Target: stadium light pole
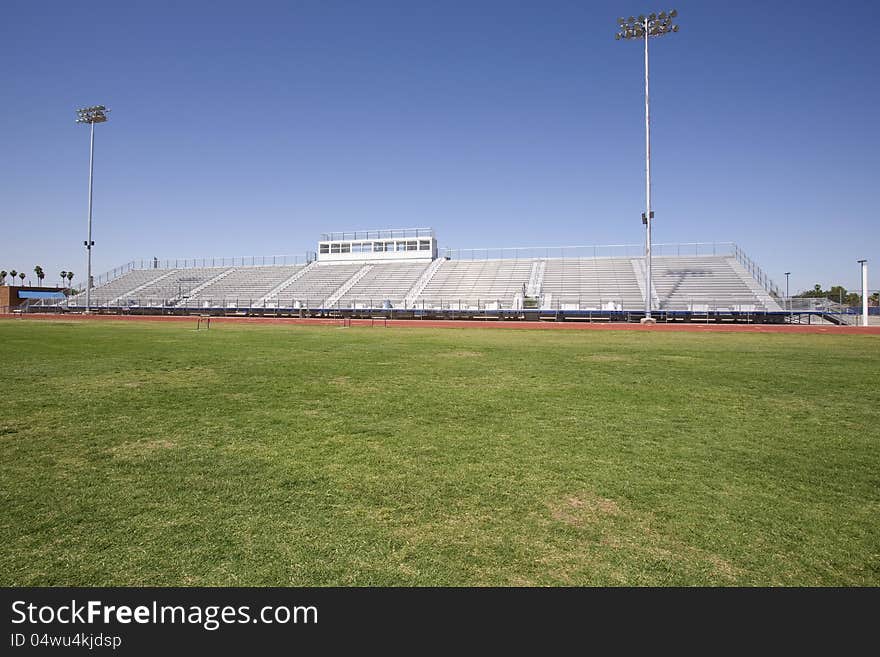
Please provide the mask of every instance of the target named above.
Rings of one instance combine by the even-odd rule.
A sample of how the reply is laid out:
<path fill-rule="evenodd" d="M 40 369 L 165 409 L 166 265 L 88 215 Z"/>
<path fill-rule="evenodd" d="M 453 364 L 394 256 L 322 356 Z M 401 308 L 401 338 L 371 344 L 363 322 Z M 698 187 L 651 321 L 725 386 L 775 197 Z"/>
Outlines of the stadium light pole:
<path fill-rule="evenodd" d="M 650 116 L 649 93 L 649 39 L 678 31 L 680 26 L 671 22 L 678 14 L 674 9 L 669 12 L 663 12 L 618 19 L 618 32 L 615 36 L 616 40 L 629 40 L 644 39 L 645 81 L 645 113 L 646 173 L 646 211 L 641 218 L 646 228 L 645 254 L 646 265 L 645 320 L 651 322 L 652 300 L 652 272 L 651 249 L 653 211 L 651 211 Z"/>
<path fill-rule="evenodd" d="M 858 260 L 858 262 L 861 266 L 861 283 L 862 305 L 862 326 L 869 326 L 868 317 L 869 319 L 868 310 L 868 298 L 867 261 L 866 259 Z"/>
<path fill-rule="evenodd" d="M 786 278 L 786 302 L 788 306 L 790 315 L 792 310 L 792 305 L 790 300 L 789 287 L 789 279 L 791 272 L 785 272 L 784 274 Z"/>
<path fill-rule="evenodd" d="M 76 109 L 77 116 L 76 123 L 90 125 L 90 153 L 89 176 L 88 209 L 88 232 L 87 239 L 84 243 L 87 251 L 86 312 L 90 313 L 90 294 L 92 285 L 91 264 L 91 251 L 94 244 L 92 237 L 92 210 L 93 186 L 94 127 L 96 123 L 107 122 L 109 110 L 102 105 Z"/>

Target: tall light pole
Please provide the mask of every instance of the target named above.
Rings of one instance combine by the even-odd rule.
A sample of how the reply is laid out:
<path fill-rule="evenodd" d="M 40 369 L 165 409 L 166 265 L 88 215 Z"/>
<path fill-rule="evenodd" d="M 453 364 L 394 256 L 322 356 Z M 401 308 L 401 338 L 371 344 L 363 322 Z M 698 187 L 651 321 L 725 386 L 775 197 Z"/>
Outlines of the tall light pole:
<path fill-rule="evenodd" d="M 791 314 L 792 306 L 790 298 L 789 289 L 789 282 L 790 272 L 785 272 L 784 274 L 786 278 L 786 303 L 787 303 L 790 315 L 790 323 L 791 321 Z"/>
<path fill-rule="evenodd" d="M 89 177 L 88 210 L 88 237 L 84 244 L 87 250 L 86 308 L 85 313 L 90 312 L 90 294 L 92 285 L 91 264 L 91 251 L 94 244 L 92 237 L 92 209 L 93 187 L 94 124 L 108 121 L 109 110 L 104 105 L 99 105 L 76 110 L 77 116 L 76 123 L 90 124 L 90 154 Z"/>
<path fill-rule="evenodd" d="M 868 303 L 868 293 L 867 270 L 867 259 L 863 259 L 858 261 L 861 266 L 861 278 L 862 286 L 861 284 L 862 304 L 862 326 L 869 326 Z"/>
<path fill-rule="evenodd" d="M 666 12 L 618 19 L 619 32 L 614 36 L 618 40 L 627 40 L 644 39 L 645 79 L 645 102 L 646 184 L 646 212 L 641 216 L 646 229 L 645 256 L 646 265 L 645 321 L 651 322 L 652 298 L 652 275 L 651 244 L 653 212 L 651 211 L 650 119 L 649 92 L 649 39 L 680 30 L 678 25 L 671 24 L 677 14 L 677 10 Z"/>

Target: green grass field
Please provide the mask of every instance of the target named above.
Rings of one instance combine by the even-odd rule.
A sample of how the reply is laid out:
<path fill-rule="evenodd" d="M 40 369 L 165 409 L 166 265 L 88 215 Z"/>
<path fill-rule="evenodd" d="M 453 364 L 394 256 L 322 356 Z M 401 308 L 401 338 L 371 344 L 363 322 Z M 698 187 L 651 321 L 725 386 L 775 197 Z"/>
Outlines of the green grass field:
<path fill-rule="evenodd" d="M 880 337 L 863 336 L 361 328 L 216 325 L 207 333 L 188 323 L 0 321 L 0 350 L 3 366 L 0 497 L 1 585 L 880 585 Z"/>

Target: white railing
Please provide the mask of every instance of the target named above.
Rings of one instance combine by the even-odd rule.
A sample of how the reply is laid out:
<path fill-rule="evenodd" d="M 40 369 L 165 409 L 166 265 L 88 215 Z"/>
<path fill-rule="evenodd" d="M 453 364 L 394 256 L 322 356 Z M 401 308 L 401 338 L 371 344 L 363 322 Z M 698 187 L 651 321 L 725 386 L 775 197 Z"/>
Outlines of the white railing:
<path fill-rule="evenodd" d="M 196 258 L 150 258 L 133 260 L 93 277 L 93 290 L 131 271 L 150 269 L 181 269 L 247 266 L 280 266 L 308 264 L 316 259 L 314 251 L 301 255 L 238 256 L 222 257 L 211 256 Z"/>
<path fill-rule="evenodd" d="M 459 249 L 445 248 L 440 250 L 447 259 L 461 260 L 518 259 L 575 258 L 627 257 L 644 257 L 644 244 L 618 244 L 610 245 L 558 246 L 538 247 L 492 247 Z M 737 247 L 733 242 L 693 242 L 691 243 L 660 243 L 652 245 L 652 256 L 717 256 L 734 255 Z"/>
<path fill-rule="evenodd" d="M 435 231 L 429 227 L 423 227 L 419 228 L 387 229 L 375 229 L 352 231 L 333 232 L 321 234 L 321 241 L 369 240 L 374 239 L 391 239 L 398 238 L 435 237 Z"/>
<path fill-rule="evenodd" d="M 444 261 L 441 257 L 431 263 L 420 276 L 413 286 L 409 290 L 404 297 L 404 302 L 411 305 L 418 298 Z"/>
<path fill-rule="evenodd" d="M 304 255 L 232 256 L 227 257 L 213 256 L 190 258 L 152 258 L 135 260 L 129 263 L 130 269 L 171 269 L 236 267 L 283 266 L 308 264 L 315 259 L 313 252 L 309 252 Z"/>
<path fill-rule="evenodd" d="M 776 297 L 783 297 L 778 287 L 763 271 L 759 266 L 750 259 L 740 247 L 734 245 L 735 250 L 733 254 L 737 260 L 767 292 Z"/>

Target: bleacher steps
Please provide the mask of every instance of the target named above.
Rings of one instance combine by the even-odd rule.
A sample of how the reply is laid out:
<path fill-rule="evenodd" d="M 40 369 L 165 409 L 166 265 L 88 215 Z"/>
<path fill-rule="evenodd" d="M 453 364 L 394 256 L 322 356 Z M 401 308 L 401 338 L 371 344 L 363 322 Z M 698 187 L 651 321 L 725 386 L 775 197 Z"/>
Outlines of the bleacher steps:
<path fill-rule="evenodd" d="M 257 300 L 254 305 L 258 307 L 270 299 L 278 297 L 282 292 L 299 279 L 317 266 L 317 261 L 314 261 L 298 270 L 290 277 L 278 285 L 265 295 Z"/>
<path fill-rule="evenodd" d="M 188 292 L 187 297 L 193 297 L 199 294 L 203 290 L 236 271 L 236 268 L 230 268 L 211 278 L 205 282 L 197 286 Z M 184 303 L 185 299 L 181 298 L 180 297 L 174 305 L 179 306 Z"/>
<path fill-rule="evenodd" d="M 646 283 L 647 275 L 645 258 L 633 258 L 630 260 L 639 289 L 642 296 L 643 302 L 646 298 Z M 652 280 L 651 290 L 652 308 L 656 309 L 660 309 L 660 301 L 659 296 L 654 285 L 654 281 Z"/>
<path fill-rule="evenodd" d="M 145 288 L 150 286 L 177 272 L 179 270 L 171 270 L 136 287 L 108 301 L 104 306 L 108 307 L 122 299 L 130 298 L 134 294 Z M 94 292 L 97 288 L 93 288 Z"/>
<path fill-rule="evenodd" d="M 324 301 L 323 306 L 325 308 L 330 308 L 361 279 L 372 269 L 374 265 L 367 264 L 360 269 L 344 283 L 330 296 Z"/>
<path fill-rule="evenodd" d="M 404 308 L 409 308 L 414 306 L 417 299 L 431 280 L 439 268 L 445 260 L 444 258 L 437 258 L 428 266 L 424 272 L 404 297 Z"/>
<path fill-rule="evenodd" d="M 778 312 L 783 310 L 779 304 L 767 291 L 745 268 L 735 257 L 726 258 L 728 263 L 750 290 L 754 293 L 757 298 L 764 306 L 767 311 L 774 311 Z"/>
<path fill-rule="evenodd" d="M 546 260 L 538 260 L 533 263 L 525 293 L 525 296 L 535 298 L 540 296 L 546 267 Z"/>

